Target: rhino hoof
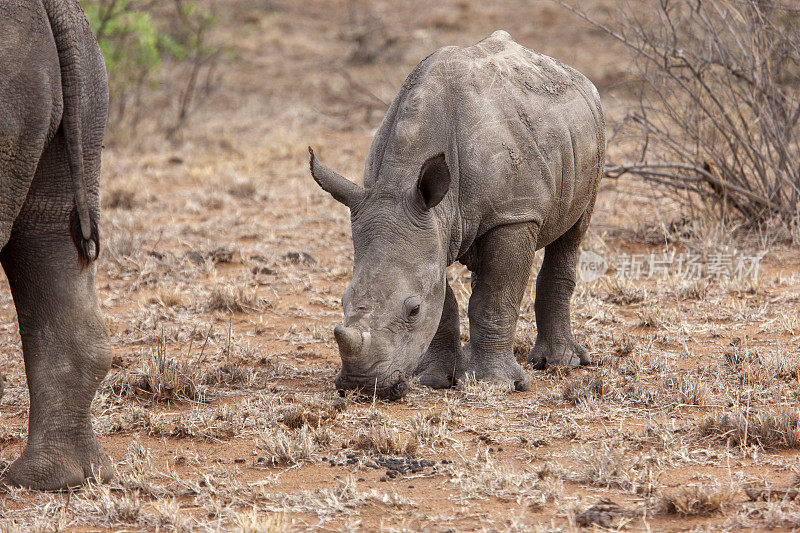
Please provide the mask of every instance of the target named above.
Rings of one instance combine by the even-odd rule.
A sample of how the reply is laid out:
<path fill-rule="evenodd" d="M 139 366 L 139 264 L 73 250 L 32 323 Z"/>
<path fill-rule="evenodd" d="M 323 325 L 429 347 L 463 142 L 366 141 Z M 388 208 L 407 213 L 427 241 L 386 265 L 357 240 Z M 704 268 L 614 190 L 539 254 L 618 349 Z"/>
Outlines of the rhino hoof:
<path fill-rule="evenodd" d="M 579 344 L 573 339 L 563 342 L 553 342 L 537 340 L 533 350 L 527 359 L 527 363 L 533 368 L 538 370 L 542 370 L 549 366 L 560 366 L 570 368 L 575 368 L 591 364 L 587 349 Z"/>
<path fill-rule="evenodd" d="M 451 388 L 453 385 L 453 381 L 451 377 L 441 373 L 432 373 L 426 373 L 419 375 L 418 379 L 421 385 L 435 389 L 442 389 Z"/>
<path fill-rule="evenodd" d="M 515 381 L 514 384 L 514 390 L 522 392 L 531 390 L 530 389 L 530 380 L 526 378 L 527 379 Z"/>

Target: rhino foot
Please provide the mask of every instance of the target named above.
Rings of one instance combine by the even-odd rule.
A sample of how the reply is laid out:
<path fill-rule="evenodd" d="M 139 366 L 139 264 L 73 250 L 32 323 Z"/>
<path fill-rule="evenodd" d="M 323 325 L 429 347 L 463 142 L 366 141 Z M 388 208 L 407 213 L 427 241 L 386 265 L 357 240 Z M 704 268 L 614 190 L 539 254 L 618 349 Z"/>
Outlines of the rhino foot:
<path fill-rule="evenodd" d="M 493 384 L 510 391 L 525 391 L 530 390 L 530 378 L 513 357 L 499 359 L 491 358 L 474 359 L 468 363 L 463 371 L 459 372 L 456 380 L 462 386 L 468 380 L 474 380 Z"/>
<path fill-rule="evenodd" d="M 87 437 L 71 443 L 69 449 L 60 451 L 52 446 L 28 444 L 19 458 L 11 464 L 6 474 L 8 483 L 34 490 L 55 491 L 64 490 L 81 485 L 88 479 L 94 479 L 103 482 L 109 482 L 113 477 L 113 466 L 94 435 Z"/>
<path fill-rule="evenodd" d="M 414 372 L 418 379 L 421 385 L 437 389 L 452 388 L 455 382 L 456 362 L 461 359 L 457 354 L 433 353 L 428 351 L 423 360 Z"/>
<path fill-rule="evenodd" d="M 418 374 L 418 379 L 420 384 L 434 389 L 440 389 L 451 388 L 454 383 L 452 372 L 447 372 L 436 369 L 426 370 Z"/>
<path fill-rule="evenodd" d="M 561 366 L 572 368 L 589 365 L 590 361 L 587 349 L 572 338 L 571 337 L 565 341 L 550 341 L 538 338 L 534 347 L 527 360 L 528 364 L 534 368 L 540 370 L 550 366 Z"/>

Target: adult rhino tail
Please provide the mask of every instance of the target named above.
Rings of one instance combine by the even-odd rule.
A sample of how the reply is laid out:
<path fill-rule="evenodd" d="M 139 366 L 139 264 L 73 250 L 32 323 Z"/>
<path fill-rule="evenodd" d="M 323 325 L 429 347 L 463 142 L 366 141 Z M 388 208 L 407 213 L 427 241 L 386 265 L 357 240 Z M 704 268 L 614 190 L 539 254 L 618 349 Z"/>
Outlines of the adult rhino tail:
<path fill-rule="evenodd" d="M 57 48 L 61 74 L 63 109 L 61 126 L 63 130 L 72 182 L 75 205 L 71 213 L 69 223 L 70 233 L 79 255 L 79 262 L 84 266 L 95 260 L 99 253 L 99 234 L 96 220 L 90 214 L 84 170 L 82 116 L 83 89 L 84 85 L 81 51 L 79 44 L 81 40 L 81 25 L 86 23 L 82 18 L 82 11 L 77 0 L 43 0 Z"/>

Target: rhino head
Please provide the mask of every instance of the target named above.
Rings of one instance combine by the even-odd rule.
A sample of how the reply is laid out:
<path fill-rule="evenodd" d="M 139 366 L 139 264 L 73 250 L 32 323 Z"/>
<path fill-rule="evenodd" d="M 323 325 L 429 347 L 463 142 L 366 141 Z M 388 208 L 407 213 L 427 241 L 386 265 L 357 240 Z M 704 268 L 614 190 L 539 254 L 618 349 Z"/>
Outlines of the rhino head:
<path fill-rule="evenodd" d="M 406 393 L 412 372 L 417 367 L 435 334 L 441 317 L 445 295 L 447 256 L 445 230 L 433 210 L 445 196 L 450 186 L 450 174 L 443 154 L 434 155 L 412 171 L 417 176 L 380 176 L 372 187 L 362 188 L 320 163 L 310 148 L 311 172 L 316 182 L 335 199 L 350 208 L 354 253 L 353 279 L 342 296 L 344 323 L 333 330 L 342 361 L 342 369 L 335 382 L 339 391 L 355 389 L 387 399 L 398 399 Z M 412 183 L 409 187 L 380 186 L 387 183 Z"/>

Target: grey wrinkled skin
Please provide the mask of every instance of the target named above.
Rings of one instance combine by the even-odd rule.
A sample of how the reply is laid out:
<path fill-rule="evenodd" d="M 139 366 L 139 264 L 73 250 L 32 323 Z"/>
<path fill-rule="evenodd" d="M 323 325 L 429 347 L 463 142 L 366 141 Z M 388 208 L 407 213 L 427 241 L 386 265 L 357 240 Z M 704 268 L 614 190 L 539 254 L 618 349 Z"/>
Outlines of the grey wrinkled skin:
<path fill-rule="evenodd" d="M 345 321 L 335 331 L 343 366 L 335 384 L 341 389 L 359 388 L 389 399 L 404 395 L 410 375 L 417 374 L 422 384 L 438 388 L 450 387 L 467 376 L 523 391 L 529 387 L 529 378 L 514 358 L 513 345 L 520 304 L 529 277 L 535 250 L 545 247 L 545 258 L 537 279 L 535 307 L 538 337 L 528 361 L 536 366 L 589 364 L 586 350 L 575 341 L 570 326 L 570 299 L 575 285 L 576 255 L 592 213 L 605 156 L 604 117 L 596 89 L 580 72 L 514 42 L 506 32 L 499 31 L 471 47 L 443 47 L 424 60 L 411 72 L 392 104 L 374 138 L 365 165 L 363 189 L 311 158 L 311 173 L 321 187 L 350 208 L 354 249 L 354 278 L 342 297 Z M 472 292 L 469 303 L 470 343 L 461 347 L 457 303 L 446 279 L 445 268 L 457 260 L 472 271 Z"/>
<path fill-rule="evenodd" d="M 110 367 L 111 354 L 104 321 L 96 300 L 94 258 L 99 250 L 96 225 L 99 217 L 98 184 L 101 148 L 107 114 L 108 92 L 104 61 L 77 0 L 0 0 L 0 247 L 0 261 L 8 279 L 18 316 L 30 401 L 28 439 L 22 454 L 6 471 L 8 482 L 35 489 L 57 490 L 79 485 L 89 476 L 108 481 L 114 472 L 92 429 L 89 408 L 98 386 Z"/>

